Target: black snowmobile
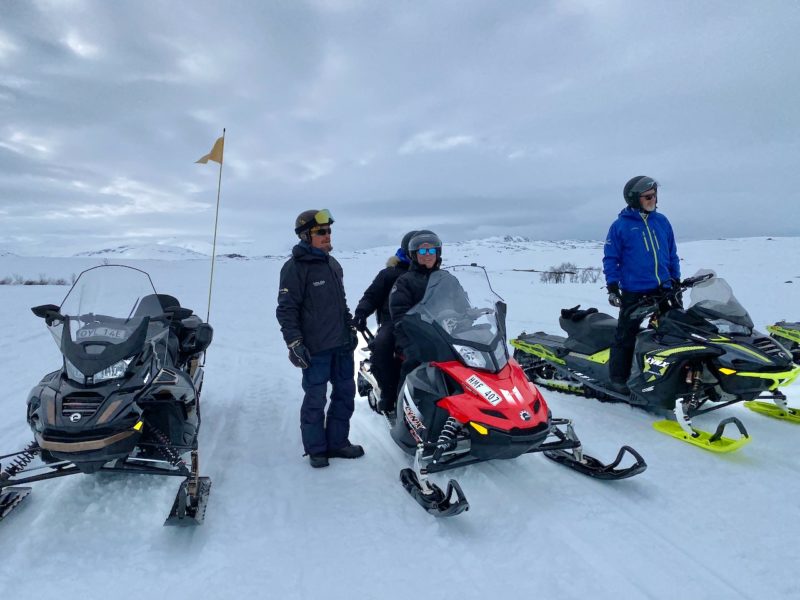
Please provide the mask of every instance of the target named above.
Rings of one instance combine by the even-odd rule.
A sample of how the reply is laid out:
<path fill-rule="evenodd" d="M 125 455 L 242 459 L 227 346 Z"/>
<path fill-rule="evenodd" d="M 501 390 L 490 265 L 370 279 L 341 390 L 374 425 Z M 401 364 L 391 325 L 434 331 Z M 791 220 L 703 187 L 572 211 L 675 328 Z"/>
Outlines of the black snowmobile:
<path fill-rule="evenodd" d="M 622 479 L 644 472 L 647 463 L 631 447 L 623 446 L 614 461 L 607 465 L 584 453 L 570 420 L 553 418 L 544 399 L 536 388 L 527 381 L 519 364 L 508 356 L 505 325 L 506 305 L 493 291 L 482 267 L 450 267 L 458 273 L 458 278 L 447 269 L 431 273 L 423 300 L 406 314 L 403 323 L 406 332 L 415 340 L 414 357 L 421 364 L 409 372 L 402 383 L 397 412 L 385 413 L 394 441 L 408 454 L 414 457 L 414 467 L 403 469 L 400 474 L 401 484 L 421 506 L 436 517 L 456 515 L 468 509 L 469 505 L 458 483 L 450 479 L 445 493 L 427 478 L 430 474 L 493 459 L 511 459 L 527 453 L 541 452 L 547 457 L 582 473 L 600 479 Z M 380 393 L 370 369 L 369 350 L 360 365 L 358 380 L 359 392 L 375 410 Z M 635 459 L 633 465 L 619 468 L 627 452 Z M 371 334 L 365 330 L 365 338 L 369 341 Z"/>
<path fill-rule="evenodd" d="M 148 274 L 130 266 L 106 265 L 82 272 L 61 304 L 33 307 L 34 314 L 44 319 L 64 358 L 61 368 L 44 376 L 27 398 L 27 419 L 35 439 L 22 451 L 0 456 L 0 460 L 12 459 L 0 471 L 0 520 L 28 495 L 31 488 L 21 484 L 81 473 L 111 472 L 161 475 L 184 477 L 165 525 L 193 525 L 202 523 L 211 484 L 210 478 L 199 476 L 197 436 L 200 424 L 200 392 L 204 378 L 200 358 L 211 341 L 214 330 L 172 296 L 156 293 Z"/>
<path fill-rule="evenodd" d="M 775 324 L 767 326 L 767 329 L 770 333 L 772 338 L 779 342 L 785 348 L 791 352 L 795 363 L 800 365 L 800 322 L 794 322 L 780 321 Z"/>
<path fill-rule="evenodd" d="M 674 419 L 654 423 L 656 429 L 679 439 L 715 452 L 731 452 L 751 439 L 740 420 L 734 417 L 722 420 L 712 435 L 692 425 L 692 418 L 741 401 L 750 409 L 773 417 L 800 422 L 800 413 L 786 405 L 786 396 L 777 388 L 790 384 L 800 373 L 800 367 L 793 365 L 790 354 L 772 339 L 754 330 L 752 319 L 735 298 L 728 284 L 711 271 L 686 279 L 676 287 L 645 298 L 630 309 L 636 318 L 649 318 L 649 324 L 637 337 L 631 374 L 627 382 L 629 394 L 620 393 L 611 388 L 608 370 L 609 350 L 615 335 L 618 320 L 593 308 L 581 311 L 579 306 L 563 310 L 559 322 L 568 335 L 564 337 L 543 333 L 523 334 L 510 342 L 530 381 L 546 388 L 611 401 L 621 401 L 656 412 L 672 414 Z M 739 429 L 739 437 L 735 440 L 722 435 L 729 423 Z M 691 288 L 691 301 L 687 310 L 681 308 L 680 295 Z"/>

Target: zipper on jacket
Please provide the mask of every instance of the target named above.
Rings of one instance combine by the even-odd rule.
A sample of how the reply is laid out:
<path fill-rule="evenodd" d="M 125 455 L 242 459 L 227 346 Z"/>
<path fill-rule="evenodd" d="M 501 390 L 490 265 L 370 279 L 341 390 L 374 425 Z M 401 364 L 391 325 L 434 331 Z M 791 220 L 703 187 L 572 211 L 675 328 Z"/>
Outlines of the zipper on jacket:
<path fill-rule="evenodd" d="M 642 231 L 642 235 L 643 243 L 647 252 L 651 251 L 650 250 L 645 233 L 646 232 Z"/>
<path fill-rule="evenodd" d="M 661 285 L 661 281 L 658 275 L 658 262 L 656 250 L 656 244 L 653 239 L 653 235 L 651 231 L 647 222 L 647 215 L 642 214 L 642 218 L 651 241 L 651 245 L 653 246 L 653 251 L 655 272 L 655 276 L 659 286 Z"/>

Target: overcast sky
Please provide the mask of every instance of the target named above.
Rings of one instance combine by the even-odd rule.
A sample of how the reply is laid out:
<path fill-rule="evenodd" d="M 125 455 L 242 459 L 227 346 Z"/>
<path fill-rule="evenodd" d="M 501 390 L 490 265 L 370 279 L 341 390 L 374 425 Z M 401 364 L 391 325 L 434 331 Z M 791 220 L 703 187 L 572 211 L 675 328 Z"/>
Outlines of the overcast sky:
<path fill-rule="evenodd" d="M 212 241 L 218 164 L 194 165 L 227 127 L 219 228 L 220 247 L 253 255 L 285 251 L 292 245 L 294 216 L 306 208 L 330 208 L 336 219 L 333 246 L 345 249 L 396 243 L 407 229 L 429 227 L 446 241 L 510 234 L 539 239 L 601 239 L 623 204 L 621 189 L 628 178 L 645 173 L 661 182 L 659 209 L 670 218 L 679 240 L 754 235 L 800 235 L 800 66 L 800 1 L 498 1 L 300 0 L 236 2 L 0 1 L 0 247 L 34 255 L 146 242 L 201 246 Z"/>

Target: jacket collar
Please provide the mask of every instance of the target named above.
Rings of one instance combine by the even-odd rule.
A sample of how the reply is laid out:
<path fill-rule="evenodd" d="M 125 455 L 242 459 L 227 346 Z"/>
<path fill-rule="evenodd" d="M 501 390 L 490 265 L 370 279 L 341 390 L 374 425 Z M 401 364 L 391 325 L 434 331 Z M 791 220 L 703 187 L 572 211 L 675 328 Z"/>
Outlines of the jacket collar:
<path fill-rule="evenodd" d="M 328 261 L 329 255 L 320 249 L 312 247 L 310 244 L 304 241 L 300 241 L 297 245 L 295 245 L 292 251 L 292 257 L 297 260 L 312 261 Z"/>

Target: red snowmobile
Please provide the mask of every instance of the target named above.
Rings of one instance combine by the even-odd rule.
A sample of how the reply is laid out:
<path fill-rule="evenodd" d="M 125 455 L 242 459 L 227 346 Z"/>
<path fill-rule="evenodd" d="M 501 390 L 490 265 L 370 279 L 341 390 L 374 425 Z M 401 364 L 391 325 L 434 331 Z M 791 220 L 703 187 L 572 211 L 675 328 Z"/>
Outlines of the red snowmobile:
<path fill-rule="evenodd" d="M 396 411 L 385 415 L 390 425 L 392 438 L 408 454 L 414 457 L 413 468 L 402 469 L 400 476 L 401 484 L 417 502 L 431 514 L 438 517 L 457 515 L 470 507 L 459 484 L 451 478 L 445 492 L 427 478 L 430 474 L 492 459 L 511 459 L 527 453 L 541 452 L 549 458 L 591 477 L 610 480 L 628 478 L 646 470 L 645 460 L 631 447 L 623 446 L 612 463 L 605 464 L 583 452 L 570 420 L 552 417 L 546 402 L 536 387 L 528 382 L 521 367 L 508 353 L 505 323 L 506 305 L 492 289 L 484 268 L 470 264 L 432 272 L 423 299 L 405 315 L 403 329 L 415 342 L 407 359 L 420 363 L 401 382 Z M 377 410 L 379 395 L 367 350 L 359 368 L 358 385 L 360 395 L 368 398 L 370 406 Z M 626 453 L 632 455 L 634 464 L 620 467 Z M 364 334 L 368 341 L 373 336 L 366 330 Z"/>

